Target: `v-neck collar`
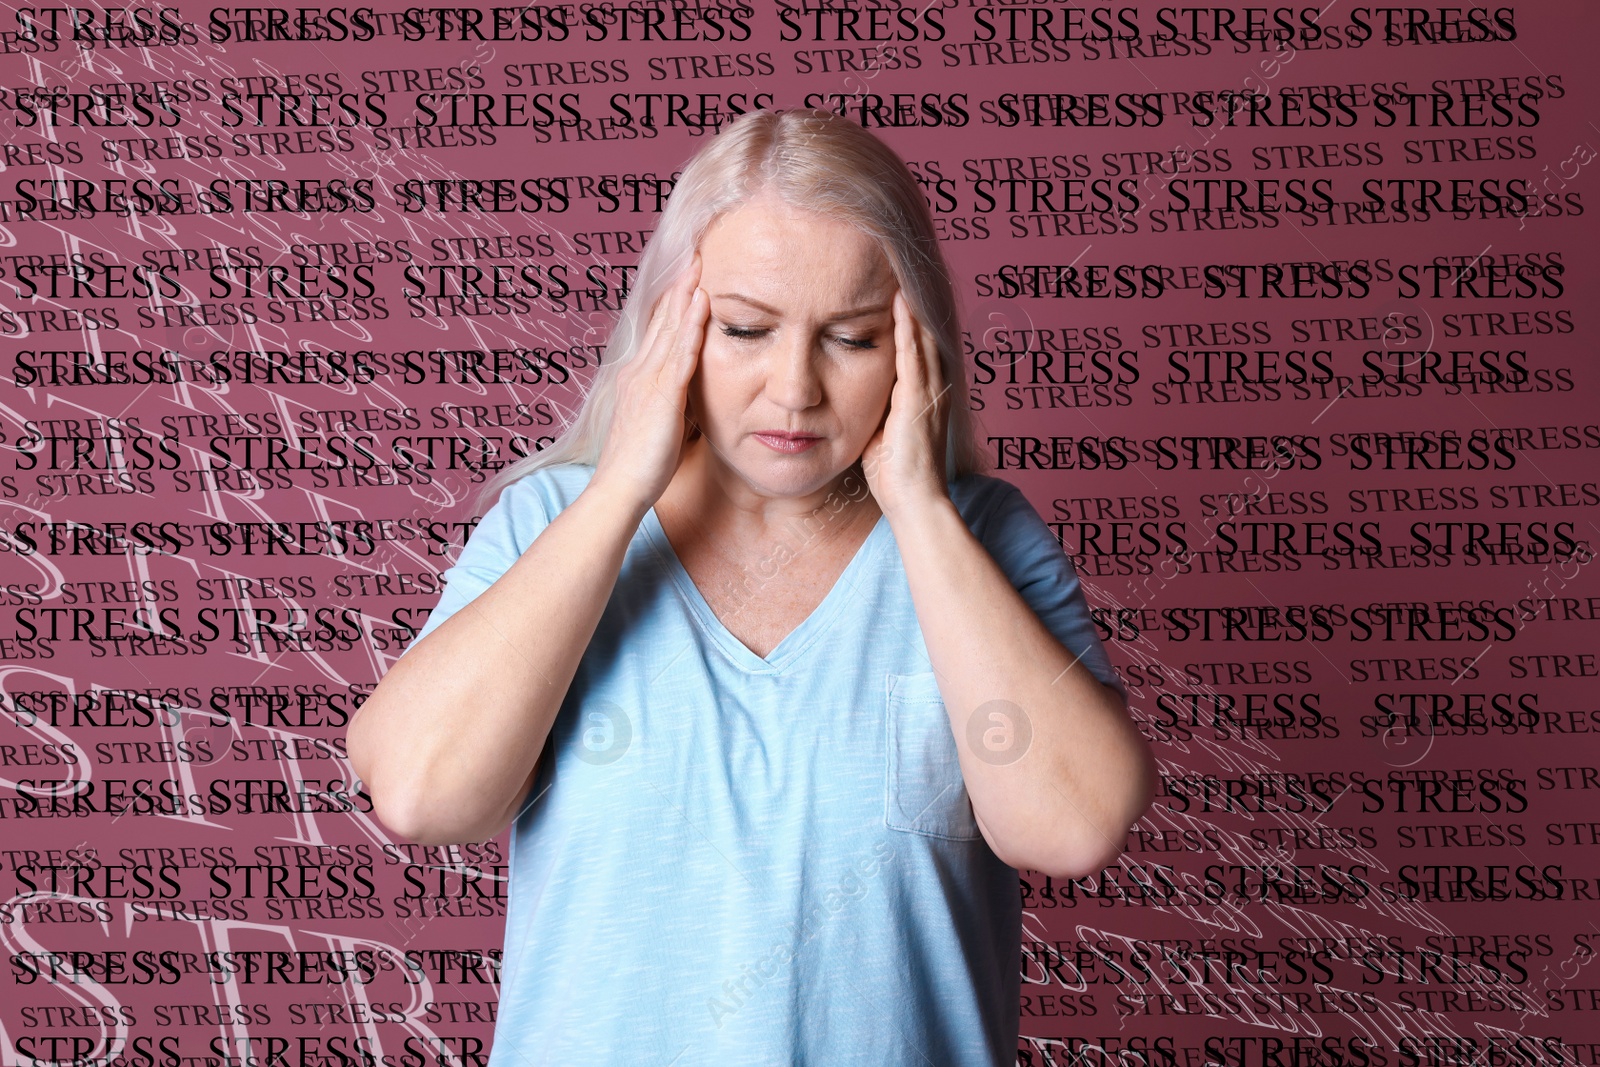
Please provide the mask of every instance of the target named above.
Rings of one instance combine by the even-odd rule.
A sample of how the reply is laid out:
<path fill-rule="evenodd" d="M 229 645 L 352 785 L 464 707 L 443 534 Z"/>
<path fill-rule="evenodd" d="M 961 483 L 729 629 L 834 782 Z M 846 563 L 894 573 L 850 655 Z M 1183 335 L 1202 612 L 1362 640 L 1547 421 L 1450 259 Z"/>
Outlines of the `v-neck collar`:
<path fill-rule="evenodd" d="M 792 664 L 825 631 L 828 624 L 841 609 L 855 584 L 858 574 L 876 554 L 888 527 L 887 518 L 881 514 L 856 552 L 817 607 L 779 642 L 766 657 L 761 657 L 731 633 L 715 614 L 677 555 L 665 533 L 655 510 L 652 506 L 647 512 L 642 526 L 679 590 L 704 631 L 710 635 L 734 662 L 747 672 L 757 674 L 780 673 Z"/>

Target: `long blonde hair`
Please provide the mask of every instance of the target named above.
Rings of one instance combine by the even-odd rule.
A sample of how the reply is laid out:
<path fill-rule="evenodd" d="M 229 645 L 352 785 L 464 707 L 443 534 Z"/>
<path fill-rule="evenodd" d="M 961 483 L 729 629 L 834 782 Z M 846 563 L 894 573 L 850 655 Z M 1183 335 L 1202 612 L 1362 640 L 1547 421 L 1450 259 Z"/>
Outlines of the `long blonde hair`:
<path fill-rule="evenodd" d="M 769 188 L 794 207 L 821 213 L 853 225 L 878 241 L 915 315 L 935 333 L 944 380 L 948 385 L 946 479 L 985 469 L 987 463 L 977 446 L 967 390 L 956 296 L 926 201 L 911 170 L 888 145 L 853 120 L 819 108 L 777 112 L 759 110 L 743 114 L 707 142 L 684 167 L 638 264 L 635 280 L 579 412 L 549 446 L 502 469 L 485 483 L 479 499 L 480 511 L 505 487 L 542 467 L 565 463 L 596 464 L 613 418 L 619 369 L 638 354 L 655 302 L 688 265 L 704 234 L 716 219 Z"/>

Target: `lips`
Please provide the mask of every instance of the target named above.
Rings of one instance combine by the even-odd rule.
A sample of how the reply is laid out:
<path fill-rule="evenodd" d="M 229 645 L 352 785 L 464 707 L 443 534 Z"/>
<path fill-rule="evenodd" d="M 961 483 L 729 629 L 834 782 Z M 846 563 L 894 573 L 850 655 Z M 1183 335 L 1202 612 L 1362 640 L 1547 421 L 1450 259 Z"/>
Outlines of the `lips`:
<path fill-rule="evenodd" d="M 775 451 L 786 454 L 795 454 L 806 450 L 822 440 L 821 436 L 805 433 L 777 430 L 756 431 L 753 435 L 756 439 Z"/>

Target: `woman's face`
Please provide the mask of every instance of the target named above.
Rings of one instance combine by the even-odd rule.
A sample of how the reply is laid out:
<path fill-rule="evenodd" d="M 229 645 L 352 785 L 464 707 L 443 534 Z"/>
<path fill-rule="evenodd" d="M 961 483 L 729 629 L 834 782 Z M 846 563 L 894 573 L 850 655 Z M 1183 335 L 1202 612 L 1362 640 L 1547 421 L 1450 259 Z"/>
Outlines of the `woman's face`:
<path fill-rule="evenodd" d="M 876 242 L 855 228 L 763 194 L 716 220 L 703 237 L 701 286 L 710 296 L 710 317 L 700 360 L 689 386 L 690 412 L 710 449 L 710 461 L 727 467 L 763 496 L 804 496 L 823 490 L 858 459 L 882 423 L 895 377 L 892 301 L 898 282 Z"/>

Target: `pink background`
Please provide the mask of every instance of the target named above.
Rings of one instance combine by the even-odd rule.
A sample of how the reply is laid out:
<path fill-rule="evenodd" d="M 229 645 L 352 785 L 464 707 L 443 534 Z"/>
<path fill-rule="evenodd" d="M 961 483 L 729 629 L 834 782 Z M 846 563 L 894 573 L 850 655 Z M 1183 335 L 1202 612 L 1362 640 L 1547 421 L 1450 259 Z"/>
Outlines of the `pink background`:
<path fill-rule="evenodd" d="M 1073 556 L 1170 785 L 1104 877 L 1065 887 L 1026 871 L 1021 1063 L 1116 1057 L 1131 1065 L 1467 1062 L 1474 1052 L 1596 1062 L 1595 803 L 1595 483 L 1594 280 L 1592 10 L 1508 4 L 1515 40 L 1435 44 L 1353 43 L 1353 7 L 1331 4 L 1323 19 L 1342 47 L 1142 41 L 1144 56 L 1081 40 L 986 46 L 972 7 L 933 7 L 914 42 L 839 42 L 798 39 L 765 4 L 747 16 L 748 40 L 588 40 L 579 21 L 566 41 L 209 42 L 206 9 L 178 8 L 199 39 L 149 47 L 24 40 L 14 9 L 0 10 L 6 154 L 0 221 L 0 435 L 2 885 L 9 994 L 0 998 L 0 1063 L 248 1055 L 260 1062 L 480 1062 L 489 1045 L 504 911 L 504 840 L 442 852 L 392 842 L 343 760 L 344 723 L 436 601 L 437 576 L 463 540 L 483 468 L 554 433 L 576 403 L 659 205 L 655 192 L 704 142 L 710 128 L 605 129 L 613 93 L 715 93 L 722 104 L 835 102 L 939 93 L 970 121 L 877 130 L 926 180 L 964 305 L 969 370 L 985 437 L 1075 438 L 1076 467 L 995 470 L 1023 488 Z M 1354 126 L 1198 126 L 1167 108 L 1159 126 L 1030 127 L 986 124 L 984 103 L 1007 93 L 1265 93 L 1342 85 L 1362 92 Z M 1177 179 L 1276 179 L 1281 209 L 1293 190 L 1361 203 L 1373 178 L 1522 182 L 1539 212 L 1361 221 L 1235 210 L 1176 230 Z M 164 180 L 191 198 L 218 178 L 373 179 L 373 211 L 20 216 L 23 181 Z M 431 147 L 395 144 L 420 92 L 461 90 L 563 94 L 590 126 L 454 131 Z M 385 128 L 323 127 L 228 125 L 227 79 L 292 78 L 313 92 L 336 75 L 343 93 L 384 92 Z M 25 126 L 17 92 L 162 81 L 184 120 L 171 130 Z M 334 252 L 364 268 L 334 321 L 300 321 L 282 297 L 208 297 L 210 265 L 333 262 Z M 1371 93 L 1432 90 L 1436 79 L 1487 79 L 1482 91 L 1529 95 L 1534 125 L 1376 127 Z M 509 266 L 506 284 L 546 286 L 520 313 L 412 317 L 401 246 L 421 265 Z M 374 381 L 263 385 L 194 374 L 219 351 L 382 353 Z M 396 183 L 440 178 L 549 179 L 539 212 L 400 211 Z M 1002 266 L 1161 266 L 1165 293 L 1096 298 L 1008 293 Z M 253 434 L 327 454 L 365 448 L 391 465 L 366 485 L 307 469 L 209 474 Z M 29 256 L 178 267 L 185 294 L 86 296 L 29 268 Z M 403 373 L 397 352 L 543 350 L 549 380 L 487 385 Z M 1530 297 L 1414 294 L 1388 273 L 1435 261 L 1541 267 Z M 299 556 L 205 537 L 212 523 L 367 523 L 380 534 Z M 1161 437 L 1299 437 L 1282 467 L 1162 464 Z M 1319 264 L 1307 287 L 1337 297 L 1206 297 L 1206 264 Z M 30 375 L 60 349 L 92 363 L 173 352 L 183 379 L 67 384 Z M 1567 545 L 1516 563 L 1450 549 L 1425 557 L 1414 523 L 1486 523 L 1486 539 Z M 169 550 L 96 553 L 61 525 L 140 522 Z M 1066 194 L 1125 179 L 1140 210 L 1050 219 Z M 1376 434 L 1459 434 L 1449 461 L 1385 461 Z M 1282 381 L 1223 382 L 1228 359 L 1186 353 L 1238 351 L 1254 379 L 1267 350 Z M 236 621 L 294 628 L 301 640 L 237 645 Z M 236 154 L 235 134 L 286 134 L 298 152 Z M 136 655 L 106 638 L 134 634 L 153 608 L 163 636 Z M 1476 337 L 1493 312 L 1540 332 Z M 646 178 L 638 207 L 603 178 Z M 186 139 L 164 159 L 127 138 Z M 250 950 L 299 953 L 274 974 Z M 1445 362 L 1423 381 L 1415 353 L 1430 348 Z M 1470 871 L 1491 899 L 1454 899 Z M 1514 390 L 1492 385 L 1506 366 L 1529 372 Z M 269 788 L 305 810 L 262 809 Z M 1155 30 L 1157 6 L 1138 5 L 1135 24 Z M 1390 377 L 1362 383 L 1367 352 Z M 1063 5 L 1033 8 L 1059 33 Z M 1382 555 L 1321 554 L 1353 543 Z"/>

